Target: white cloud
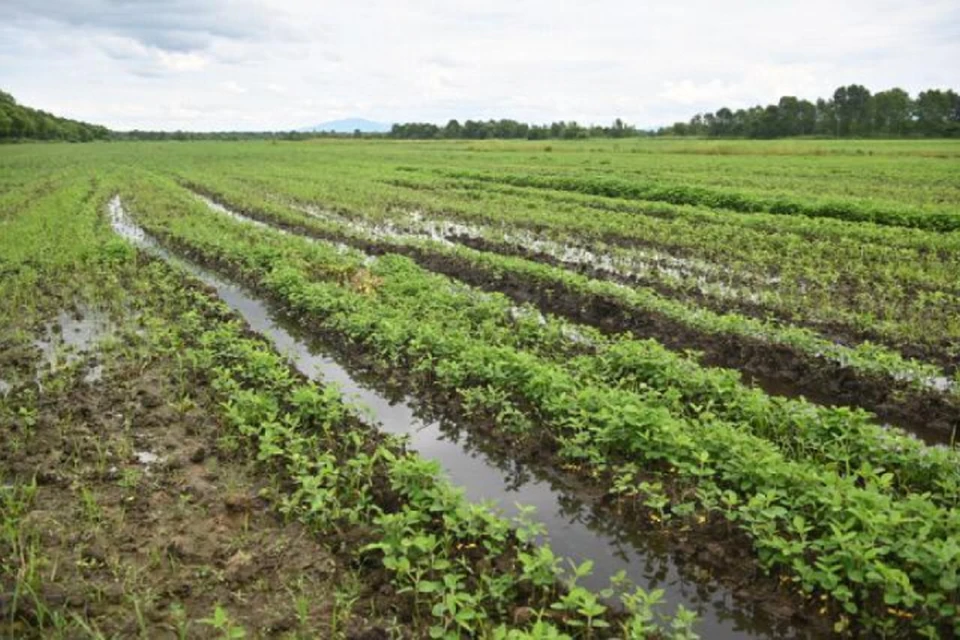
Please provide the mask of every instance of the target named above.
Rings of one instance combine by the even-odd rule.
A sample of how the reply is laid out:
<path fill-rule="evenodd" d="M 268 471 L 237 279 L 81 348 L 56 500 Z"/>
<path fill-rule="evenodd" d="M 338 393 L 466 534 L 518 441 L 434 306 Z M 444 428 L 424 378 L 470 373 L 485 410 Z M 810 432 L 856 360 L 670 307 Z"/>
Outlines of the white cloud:
<path fill-rule="evenodd" d="M 169 52 L 161 50 L 157 52 L 158 61 L 163 68 L 173 71 L 197 71 L 203 69 L 209 65 L 210 61 L 206 56 L 196 53 L 189 53 Z"/>
<path fill-rule="evenodd" d="M 603 0 L 586 3 L 558 3 L 546 0 L 490 0 L 475 2 L 356 0 L 350 3 L 252 0 L 57 0 L 6 0 L 0 8 L 0 86 L 27 104 L 119 128 L 288 129 L 340 117 L 364 117 L 386 121 L 510 117 L 539 122 L 561 119 L 606 123 L 618 116 L 643 126 L 664 124 L 722 106 L 735 108 L 776 101 L 782 94 L 813 98 L 829 95 L 839 85 L 858 81 L 877 91 L 897 85 L 913 92 L 932 86 L 960 86 L 960 6 L 953 0 L 925 0 L 907 4 L 885 0 L 783 2 L 676 0 L 669 3 Z"/>
<path fill-rule="evenodd" d="M 243 86 L 236 82 L 231 80 L 226 81 L 222 81 L 219 85 L 221 89 L 230 93 L 237 94 L 242 94 L 247 93 L 247 89 Z"/>

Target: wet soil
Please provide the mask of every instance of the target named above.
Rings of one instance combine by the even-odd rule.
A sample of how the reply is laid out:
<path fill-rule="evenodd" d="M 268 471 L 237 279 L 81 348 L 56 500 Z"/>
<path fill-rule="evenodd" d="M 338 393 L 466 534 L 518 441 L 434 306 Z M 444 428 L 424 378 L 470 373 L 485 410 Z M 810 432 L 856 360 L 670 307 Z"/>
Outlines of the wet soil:
<path fill-rule="evenodd" d="M 484 273 L 475 265 L 451 256 L 440 255 L 416 248 L 403 250 L 425 268 L 454 277 L 485 290 L 501 292 L 519 303 L 532 303 L 542 310 L 612 333 L 628 332 L 640 338 L 652 338 L 674 350 L 695 350 L 704 353 L 700 361 L 705 365 L 741 370 L 753 384 L 772 394 L 793 397 L 803 396 L 819 404 L 858 407 L 874 412 L 881 420 L 903 428 L 932 444 L 947 443 L 960 423 L 960 407 L 957 400 L 932 390 L 918 391 L 909 385 L 886 378 L 867 376 L 824 359 L 811 360 L 807 355 L 791 348 L 744 336 L 706 334 L 660 314 L 629 307 L 617 299 L 570 289 L 551 282 L 540 282 L 508 272 Z"/>
<path fill-rule="evenodd" d="M 274 226 L 299 234 L 348 244 L 373 255 L 393 253 L 408 256 L 422 267 L 487 291 L 503 293 L 518 303 L 531 303 L 546 313 L 551 313 L 613 333 L 628 332 L 640 338 L 653 338 L 671 349 L 702 351 L 702 364 L 740 370 L 752 384 L 772 394 L 790 397 L 805 397 L 820 404 L 859 407 L 875 413 L 881 421 L 903 428 L 931 444 L 945 444 L 951 441 L 955 430 L 960 430 L 960 400 L 932 389 L 918 390 L 907 382 L 861 373 L 825 359 L 811 357 L 788 346 L 772 344 L 764 340 L 745 336 L 705 333 L 656 312 L 634 308 L 614 298 L 575 290 L 549 281 L 540 282 L 526 275 L 522 276 L 506 271 L 492 271 L 459 256 L 435 252 L 421 246 L 394 244 L 323 232 L 311 227 L 270 222 Z M 245 215 L 265 223 L 262 213 L 244 211 Z"/>
<path fill-rule="evenodd" d="M 640 285 L 652 288 L 662 295 L 692 302 L 721 313 L 732 311 L 758 318 L 778 316 L 792 323 L 798 320 L 783 317 L 783 311 L 770 306 L 759 305 L 743 299 L 729 299 L 703 295 L 695 289 L 676 289 L 656 280 L 637 278 L 620 278 L 608 271 L 563 263 L 552 256 L 532 251 L 520 245 L 509 246 L 503 243 L 491 243 L 480 238 L 447 238 L 461 244 L 483 250 L 521 257 L 556 266 L 573 269 L 595 278 L 615 280 L 629 285 Z M 800 323 L 844 344 L 868 341 L 883 345 L 898 352 L 904 357 L 916 359 L 943 367 L 949 377 L 960 369 L 960 357 L 956 341 L 951 339 L 931 340 L 920 342 L 905 341 L 872 330 L 868 327 L 857 327 L 843 322 L 800 319 Z M 635 238 L 614 234 L 604 234 L 602 239 L 605 243 L 631 250 L 639 248 L 668 252 L 679 259 L 703 259 L 704 256 L 684 246 L 665 246 Z M 860 282 L 845 282 L 842 277 L 831 289 L 831 294 L 842 300 L 847 300 L 852 308 L 856 308 L 856 298 L 865 294 Z M 941 289 L 922 283 L 915 282 L 904 284 L 913 294 L 945 292 L 957 294 L 960 290 L 952 288 Z M 556 229 L 534 222 L 517 222 L 518 226 L 531 232 L 548 236 Z M 727 275 L 731 284 L 749 288 L 752 282 L 741 273 L 732 272 Z M 596 202 L 585 205 L 601 209 L 623 210 L 615 206 L 605 207 Z M 491 219 L 488 224 L 499 224 L 499 220 Z"/>
<path fill-rule="evenodd" d="M 556 455 L 556 444 L 545 428 L 536 431 L 541 437 L 520 438 L 497 427 L 496 417 L 466 412 L 458 396 L 439 391 L 428 374 L 413 374 L 411 364 L 385 367 L 361 348 L 309 322 L 280 314 L 275 316 L 287 329 L 299 336 L 313 353 L 329 354 L 321 370 L 324 379 L 335 383 L 373 409 L 373 415 L 387 432 L 409 434 L 411 446 L 425 457 L 440 461 L 454 482 L 464 487 L 468 497 L 475 501 L 494 500 L 509 516 L 518 514 L 517 503 L 538 508 L 533 518 L 546 526 L 552 550 L 576 561 L 592 560 L 595 574 L 580 583 L 598 591 L 608 586 L 609 577 L 621 570 L 644 589 L 665 588 L 670 611 L 679 602 L 698 611 L 701 619 L 697 629 L 708 637 L 814 637 L 829 629 L 828 618 L 758 566 L 750 540 L 719 517 L 706 521 L 661 522 L 657 514 L 634 501 L 620 499 L 608 492 L 612 477 L 593 477 L 586 467 L 573 467 Z M 691 498 L 678 489 L 673 497 L 679 502 Z M 660 481 L 663 477 L 647 474 L 641 480 Z"/>
<path fill-rule="evenodd" d="M 373 585 L 365 583 L 352 568 L 353 558 L 332 552 L 296 522 L 283 522 L 262 495 L 269 491 L 271 480 L 254 469 L 217 424 L 202 388 L 190 388 L 191 400 L 186 402 L 172 360 L 152 359 L 145 362 L 110 362 L 100 382 L 83 381 L 88 370 L 71 371 L 65 388 L 48 384 L 29 423 L 22 417 L 0 431 L 0 465 L 5 491 L 37 481 L 36 492 L 19 526 L 21 540 L 35 542 L 41 587 L 35 595 L 17 594 L 9 577 L 26 566 L 19 558 L 0 575 L 0 637 L 39 636 L 38 627 L 53 612 L 80 621 L 108 637 L 178 637 L 210 637 L 217 632 L 202 620 L 211 618 L 219 604 L 231 621 L 257 636 L 299 634 L 308 637 L 328 637 L 335 629 L 354 637 L 385 637 L 384 623 L 373 612 L 388 611 L 392 602 Z"/>
<path fill-rule="evenodd" d="M 946 340 L 930 343 L 905 343 L 868 329 L 854 327 L 840 322 L 797 320 L 783 317 L 782 312 L 774 306 L 762 304 L 738 297 L 722 298 L 705 294 L 696 288 L 676 288 L 655 279 L 621 274 L 583 264 L 572 264 L 546 253 L 533 251 L 523 246 L 492 241 L 477 237 L 458 237 L 449 239 L 461 245 L 480 251 L 521 258 L 576 272 L 594 279 L 611 281 L 630 286 L 639 286 L 652 289 L 664 297 L 688 302 L 721 314 L 733 312 L 760 320 L 774 317 L 815 330 L 826 338 L 839 344 L 854 345 L 867 341 L 884 346 L 897 352 L 905 358 L 912 358 L 942 367 L 948 376 L 952 376 L 960 364 L 957 356 L 950 353 L 958 347 L 954 341 Z M 750 282 L 741 282 L 740 286 L 749 287 Z"/>
<path fill-rule="evenodd" d="M 750 541 L 720 517 L 696 524 L 678 520 L 675 526 L 662 524 L 651 511 L 608 495 L 609 478 L 592 478 L 585 469 L 573 469 L 555 456 L 555 444 L 544 429 L 536 430 L 544 437 L 526 441 L 496 429 L 493 417 L 468 417 L 457 397 L 438 392 L 427 375 L 410 374 L 413 368 L 400 365 L 405 374 L 381 367 L 363 351 L 308 319 L 281 318 L 283 330 L 272 324 L 261 304 L 235 287 L 201 274 L 258 332 L 269 336 L 281 351 L 290 351 L 301 372 L 337 382 L 375 408 L 375 417 L 395 434 L 412 429 L 412 446 L 426 456 L 439 460 L 472 499 L 495 499 L 510 512 L 510 499 L 547 508 L 536 517 L 547 525 L 553 549 L 583 560 L 597 560 L 594 588 L 604 588 L 607 578 L 621 568 L 646 588 L 666 587 L 673 603 L 681 596 L 704 614 L 711 637 L 811 637 L 828 628 L 829 616 L 819 612 L 774 577 L 764 575 L 754 558 Z M 287 330 L 297 335 L 322 336 L 321 353 L 334 353 L 341 366 L 311 354 L 317 351 L 299 343 Z M 230 271 L 230 266 L 199 260 L 209 267 Z M 607 559 L 610 543 L 623 560 Z M 506 470 L 509 491 L 498 491 Z M 384 395 L 369 392 L 372 380 Z M 678 487 L 676 500 L 686 497 Z"/>

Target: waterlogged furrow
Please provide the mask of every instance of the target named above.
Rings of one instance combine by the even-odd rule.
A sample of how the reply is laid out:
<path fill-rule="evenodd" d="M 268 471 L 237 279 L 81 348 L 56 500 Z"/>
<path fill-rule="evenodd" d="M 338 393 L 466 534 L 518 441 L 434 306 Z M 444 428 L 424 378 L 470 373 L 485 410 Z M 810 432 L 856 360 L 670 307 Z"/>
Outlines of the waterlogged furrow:
<path fill-rule="evenodd" d="M 450 247 L 458 245 L 482 251 L 514 256 L 564 268 L 595 278 L 634 287 L 650 287 L 658 294 L 685 304 L 693 304 L 721 314 L 732 309 L 754 319 L 762 320 L 776 314 L 777 310 L 790 309 L 776 289 L 765 289 L 781 282 L 780 276 L 766 277 L 754 274 L 726 273 L 716 265 L 700 260 L 679 258 L 654 250 L 613 248 L 597 249 L 593 247 L 555 241 L 526 230 L 470 225 L 425 216 L 419 212 L 398 212 L 396 217 L 382 222 L 356 218 L 308 204 L 293 202 L 290 207 L 307 215 L 372 239 L 391 243 L 429 240 Z M 891 342 L 891 354 L 900 354 L 900 346 L 872 332 L 838 326 L 835 320 L 819 320 L 810 316 L 806 325 L 812 330 L 824 324 L 830 333 L 821 336 L 822 342 L 848 345 L 859 341 L 854 336 L 864 333 L 869 337 L 879 337 L 881 342 Z M 920 383 L 941 392 L 951 392 L 957 383 L 946 375 L 929 375 L 918 378 L 912 371 L 897 371 L 892 374 L 896 380 Z"/>
<path fill-rule="evenodd" d="M 881 612 L 889 606 L 907 613 L 913 626 L 947 629 L 955 618 L 956 592 L 941 581 L 944 569 L 955 572 L 960 553 L 949 545 L 960 527 L 956 512 L 941 509 L 920 497 L 897 501 L 889 496 L 883 474 L 864 469 L 858 478 L 830 475 L 821 467 L 787 460 L 769 444 L 720 421 L 707 426 L 677 418 L 626 391 L 585 385 L 554 366 L 508 347 L 490 345 L 459 332 L 449 332 L 443 318 L 421 317 L 407 324 L 377 305 L 376 287 L 368 295 L 305 275 L 297 265 L 298 242 L 265 232 L 233 234 L 221 226 L 212 237 L 194 217 L 186 227 L 158 211 L 148 213 L 137 208 L 147 224 L 206 259 L 233 270 L 275 296 L 310 325 L 341 335 L 375 354 L 378 360 L 429 374 L 434 385 L 460 395 L 477 411 L 491 411 L 505 436 L 512 432 L 520 444 L 548 435 L 560 458 L 574 462 L 600 482 L 607 472 L 620 480 L 620 492 L 647 501 L 661 489 L 633 481 L 638 473 L 656 473 L 669 487 L 663 507 L 678 517 L 689 503 L 696 510 L 734 515 L 739 530 L 750 536 L 763 565 L 788 571 L 804 589 L 827 594 L 846 611 L 846 616 L 875 629 L 895 628 L 900 623 Z M 860 549 L 854 560 L 865 572 L 852 574 L 845 570 L 853 549 Z"/>
<path fill-rule="evenodd" d="M 957 287 L 957 242 L 942 234 L 885 228 L 830 220 L 799 218 L 761 214 L 722 215 L 708 210 L 668 205 L 677 210 L 660 217 L 645 210 L 641 225 L 634 214 L 590 208 L 603 199 L 563 192 L 537 192 L 513 187 L 510 194 L 498 192 L 494 183 L 475 183 L 467 190 L 460 181 L 430 179 L 414 167 L 399 167 L 403 173 L 372 166 L 329 169 L 322 174 L 303 172 L 295 165 L 284 175 L 230 168 L 229 176 L 200 168 L 177 173 L 190 182 L 199 182 L 218 192 L 242 196 L 241 202 L 256 209 L 269 193 L 302 203 L 317 202 L 353 217 L 393 221 L 398 210 L 425 211 L 472 225 L 520 228 L 567 243 L 589 242 L 631 251 L 638 246 L 669 253 L 679 258 L 701 260 L 722 265 L 731 280 L 718 282 L 756 293 L 765 304 L 757 305 L 724 297 L 706 297 L 694 285 L 686 292 L 667 287 L 665 279 L 645 282 L 672 297 L 681 296 L 720 312 L 732 311 L 808 326 L 849 345 L 865 341 L 880 343 L 907 356 L 956 370 L 960 352 L 960 291 Z M 427 188 L 396 187 L 397 176 L 414 176 L 418 187 L 427 178 Z M 749 274 L 780 279 L 777 284 L 739 282 Z M 611 206 L 637 207 L 629 201 L 615 200 Z M 546 196 L 559 193 L 568 199 L 560 203 Z M 870 231 L 887 231 L 876 238 Z M 338 188 L 337 179 L 350 186 Z"/>
<path fill-rule="evenodd" d="M 792 347 L 803 346 L 812 358 L 828 358 L 842 367 L 857 366 L 872 375 L 885 371 L 895 379 L 945 392 L 956 383 L 938 367 L 901 356 L 894 350 L 868 342 L 853 346 L 827 339 L 808 329 L 730 313 L 719 313 L 664 296 L 647 287 L 637 287 L 637 297 L 643 300 L 655 300 L 647 306 L 668 311 L 673 319 L 684 317 L 716 332 L 718 328 L 730 327 L 746 337 L 760 336 Z M 312 205 L 295 204 L 297 208 L 313 217 L 322 219 L 325 223 L 385 242 L 408 243 L 423 239 L 423 235 L 393 221 L 382 221 L 371 225 Z M 558 262 L 581 267 L 598 256 L 579 247 L 557 243 L 552 247 L 547 240 L 544 253 Z M 746 303 L 761 303 L 764 295 L 720 282 L 699 282 L 702 292 L 723 292 Z M 529 234 L 515 233 L 506 244 L 524 247 L 520 257 L 528 257 L 530 247 L 535 246 L 535 238 Z M 425 229 L 430 239 L 449 245 L 459 239 L 455 236 L 442 235 L 443 225 Z M 468 232 L 461 238 L 476 238 L 477 226 L 457 225 Z M 611 272 L 629 279 L 638 274 L 614 266 Z M 291 209 L 282 205 L 269 208 L 269 214 L 282 216 Z M 589 270 L 592 275 L 604 272 L 601 255 L 600 268 Z M 771 283 L 780 279 L 772 276 Z M 495 235 L 510 232 L 496 231 Z"/>
<path fill-rule="evenodd" d="M 582 322 L 594 323 L 621 331 L 630 329 L 642 337 L 651 335 L 678 349 L 704 349 L 711 363 L 740 369 L 769 388 L 812 396 L 819 401 L 865 407 L 887 420 L 933 440 L 948 440 L 960 414 L 955 382 L 934 366 L 907 359 L 870 342 L 852 348 L 827 340 L 808 330 L 731 314 L 718 314 L 664 297 L 651 290 L 602 281 L 519 258 L 497 255 L 458 246 L 450 247 L 417 239 L 371 238 L 356 227 L 344 227 L 329 219 L 322 222 L 277 206 L 265 211 L 248 212 L 286 227 L 327 239 L 342 241 L 374 251 L 390 251 L 410 255 L 422 265 L 465 280 L 476 285 L 506 292 Z"/>
<path fill-rule="evenodd" d="M 625 281 L 656 281 L 672 288 L 693 288 L 703 295 L 758 303 L 762 301 L 755 290 L 737 286 L 730 281 L 735 279 L 771 285 L 779 283 L 780 277 L 767 277 L 751 274 L 738 274 L 733 278 L 718 266 L 702 260 L 682 258 L 650 249 L 624 249 L 610 248 L 604 252 L 593 247 L 549 240 L 531 231 L 466 224 L 426 215 L 418 211 L 398 211 L 395 219 L 374 222 L 361 218 L 354 218 L 310 204 L 291 202 L 290 207 L 312 217 L 333 223 L 373 238 L 388 240 L 430 240 L 450 246 L 468 241 L 482 240 L 507 246 L 522 247 L 526 255 L 543 254 L 567 266 L 586 268 L 611 275 Z"/>
<path fill-rule="evenodd" d="M 628 201 L 527 190 L 488 183 L 467 184 L 450 180 L 426 182 L 420 177 L 415 181 L 387 179 L 386 184 L 411 188 L 400 199 L 409 208 L 424 208 L 461 219 L 513 225 L 547 235 L 592 238 L 629 250 L 639 245 L 664 250 L 685 258 L 702 258 L 723 265 L 731 275 L 756 273 L 781 279 L 773 287 L 756 286 L 783 319 L 828 328 L 846 341 L 876 340 L 902 350 L 905 354 L 953 367 L 957 362 L 960 326 L 955 320 L 960 306 L 960 290 L 957 281 L 957 243 L 954 234 L 947 235 L 838 222 L 825 219 L 808 220 L 761 214 L 726 216 L 708 210 L 671 206 L 670 211 L 639 209 Z M 308 189 L 280 181 L 283 190 L 309 200 Z M 279 186 L 265 183 L 261 189 L 274 192 Z M 636 215 L 643 215 L 642 225 L 637 223 Z"/>
<path fill-rule="evenodd" d="M 473 633 L 485 627 L 484 622 L 497 616 L 493 606 L 503 606 L 512 591 L 505 579 L 522 581 L 525 553 L 545 562 L 540 580 L 552 579 L 558 585 L 562 574 L 561 559 L 541 540 L 535 552 L 525 541 L 540 537 L 528 511 L 517 512 L 516 535 L 487 508 L 469 505 L 439 477 L 437 468 L 373 435 L 367 427 L 356 424 L 357 417 L 332 388 L 315 388 L 290 378 L 282 359 L 264 351 L 257 341 L 246 338 L 234 327 L 204 333 L 195 314 L 184 318 L 182 330 L 203 348 L 200 362 L 209 363 L 221 379 L 216 386 L 237 389 L 227 401 L 227 420 L 244 435 L 259 440 L 260 459 L 276 463 L 280 457 L 298 488 L 286 508 L 298 512 L 313 525 L 328 529 L 344 516 L 375 523 L 383 537 L 366 548 L 384 554 L 384 562 L 401 588 L 441 579 L 444 588 L 421 592 L 427 610 L 451 591 L 463 589 L 463 608 L 475 609 L 468 626 L 459 627 L 460 631 Z M 112 199 L 109 208 L 112 227 L 120 235 L 185 270 L 213 288 L 224 303 L 272 342 L 279 353 L 291 353 L 296 369 L 308 379 L 338 382 L 376 406 L 389 407 L 389 401 L 356 384 L 347 372 L 326 357 L 314 355 L 308 347 L 273 321 L 265 305 L 238 288 L 164 249 L 125 215 L 119 198 Z M 404 506 L 380 509 L 376 503 L 349 504 L 348 496 L 337 496 L 339 488 L 323 475 L 338 454 L 330 439 L 343 442 L 342 428 L 353 421 L 348 455 L 338 463 L 355 472 L 340 472 L 337 479 L 344 484 L 366 481 L 351 474 L 366 468 L 372 482 L 378 467 L 387 466 L 386 475 Z M 512 574 L 497 576 L 492 569 L 485 578 L 500 580 L 498 596 L 468 583 L 484 576 L 470 574 L 485 563 L 460 562 L 456 564 L 440 557 L 468 543 L 488 550 L 493 558 L 500 554 L 498 565 L 513 555 Z M 630 618 L 630 599 L 646 592 L 625 593 L 626 614 L 612 613 L 583 587 L 570 587 L 582 603 L 593 607 L 592 617 L 601 620 L 605 617 L 639 629 L 643 621 Z M 607 565 L 624 565 L 613 560 L 617 540 L 608 540 L 573 523 L 569 530 L 596 553 L 609 545 Z M 411 540 L 420 535 L 433 539 L 433 548 L 418 549 L 413 555 L 399 558 L 414 564 L 408 572 L 390 563 L 391 555 L 402 553 L 403 539 Z M 710 612 L 707 628 L 720 637 L 767 637 L 765 632 L 745 633 Z M 301 429 L 278 425 L 278 405 L 292 405 L 292 411 L 283 422 L 307 430 L 322 416 L 322 437 L 304 436 Z M 693 619 L 685 614 L 681 602 L 695 595 L 673 587 L 669 591 L 681 625 L 689 625 Z M 578 579 L 581 584 L 609 584 L 613 570 L 597 576 L 586 569 Z M 263 371 L 274 368 L 273 378 L 230 380 L 231 372 Z M 473 457 L 461 449 L 443 462 L 476 467 Z M 492 467 L 484 476 L 488 498 L 499 493 L 488 484 L 502 478 Z M 636 556 L 630 573 L 642 577 L 644 556 Z M 558 524 L 564 521 L 564 513 L 548 513 L 537 517 Z M 438 540 L 432 530 L 441 517 L 446 535 Z M 666 565 L 671 582 L 678 580 L 675 566 Z M 711 604 L 722 612 L 725 607 L 722 596 Z M 438 624 L 451 622 L 433 608 Z M 738 625 L 752 622 L 733 612 Z M 512 493 L 505 485 L 499 492 L 503 499 Z M 532 485 L 533 492 L 550 491 L 542 485 Z M 197 297 L 195 305 L 211 307 L 210 303 Z M 417 423 L 393 431 L 399 435 Z M 458 577 L 454 586 L 446 582 L 449 577 Z M 431 519 L 423 520 L 422 513 L 431 513 Z M 248 391 L 238 390 L 243 386 L 255 385 Z M 518 491 L 516 497 L 522 501 L 525 492 Z M 468 575 L 456 576 L 465 568 Z"/>
<path fill-rule="evenodd" d="M 928 492 L 936 503 L 953 508 L 960 499 L 960 453 L 944 447 L 931 448 L 907 434 L 875 424 L 867 412 L 814 405 L 805 401 L 771 396 L 743 384 L 735 371 L 700 367 L 693 359 L 682 357 L 653 342 L 601 336 L 587 328 L 546 317 L 530 307 L 500 307 L 506 330 L 494 335 L 486 325 L 485 337 L 489 342 L 521 347 L 566 364 L 580 375 L 586 375 L 602 383 L 643 392 L 646 401 L 655 403 L 687 418 L 709 422 L 718 418 L 741 426 L 775 443 L 788 457 L 822 462 L 843 475 L 856 475 L 863 466 L 879 466 L 893 474 L 891 487 L 903 494 Z M 423 279 L 423 289 L 451 292 L 453 298 L 447 302 L 451 307 L 468 308 L 480 301 L 497 307 L 490 295 L 454 281 L 433 277 L 427 272 L 406 272 L 401 276 L 404 282 Z M 262 227 L 262 223 L 217 204 L 214 210 Z M 590 346 L 586 354 L 564 349 L 563 340 Z M 478 323 L 469 329 L 478 332 L 483 330 Z M 526 338 L 531 331 L 537 338 Z"/>
<path fill-rule="evenodd" d="M 443 174 L 450 177 L 503 183 L 520 186 L 584 193 L 616 198 L 661 201 L 673 204 L 697 205 L 748 213 L 752 212 L 832 218 L 855 222 L 862 222 L 942 232 L 960 231 L 960 215 L 945 211 L 925 211 L 893 210 L 840 201 L 818 203 L 783 199 L 761 198 L 726 190 L 641 182 L 629 182 L 616 178 L 557 175 L 490 174 L 462 171 L 447 171 Z"/>

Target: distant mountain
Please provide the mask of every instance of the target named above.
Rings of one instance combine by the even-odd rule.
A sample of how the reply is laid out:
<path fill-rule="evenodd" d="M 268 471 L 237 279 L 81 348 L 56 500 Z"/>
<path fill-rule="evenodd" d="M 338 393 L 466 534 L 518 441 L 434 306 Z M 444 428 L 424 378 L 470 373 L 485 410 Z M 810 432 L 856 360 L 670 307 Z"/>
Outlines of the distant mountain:
<path fill-rule="evenodd" d="M 307 132 L 318 131 L 332 131 L 338 133 L 352 133 L 356 130 L 366 133 L 384 133 L 390 131 L 392 125 L 379 122 L 358 118 L 349 118 L 324 122 L 313 126 L 303 128 L 299 131 Z"/>

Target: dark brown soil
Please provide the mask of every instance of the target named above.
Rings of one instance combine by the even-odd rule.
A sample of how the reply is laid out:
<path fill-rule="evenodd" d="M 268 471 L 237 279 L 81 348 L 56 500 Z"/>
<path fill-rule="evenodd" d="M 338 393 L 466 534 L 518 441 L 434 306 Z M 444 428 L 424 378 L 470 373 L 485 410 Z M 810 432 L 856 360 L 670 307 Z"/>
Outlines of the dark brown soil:
<path fill-rule="evenodd" d="M 0 468 L 5 482 L 23 486 L 35 478 L 38 486 L 30 508 L 19 524 L 22 539 L 36 543 L 37 559 L 13 558 L 14 569 L 39 568 L 39 591 L 34 595 L 15 594 L 13 571 L 0 573 L 0 637 L 45 636 L 52 611 L 111 637 L 176 637 L 183 631 L 188 637 L 207 638 L 219 633 L 203 619 L 210 619 L 219 605 L 230 621 L 254 636 L 346 637 L 386 637 L 386 626 L 377 616 L 390 611 L 390 600 L 354 569 L 352 558 L 335 554 L 296 522 L 282 522 L 265 496 L 272 495 L 269 479 L 258 473 L 206 410 L 203 389 L 190 388 L 191 400 L 185 400 L 171 363 L 153 359 L 148 365 L 112 362 L 102 382 L 87 384 L 74 372 L 65 391 L 42 395 L 33 427 L 23 421 L 0 430 Z"/>
<path fill-rule="evenodd" d="M 577 271 L 594 278 L 614 280 L 629 285 L 639 285 L 652 288 L 664 296 L 689 301 L 721 313 L 733 311 L 753 317 L 761 318 L 775 316 L 790 322 L 799 321 L 785 316 L 783 310 L 742 300 L 724 300 L 702 295 L 696 290 L 680 290 L 666 286 L 662 282 L 646 279 L 623 278 L 605 271 L 584 266 L 572 266 L 562 263 L 552 256 L 531 251 L 525 247 L 492 242 L 475 238 L 447 238 L 460 244 L 481 250 L 516 256 Z M 960 368 L 960 357 L 956 341 L 951 339 L 929 340 L 915 342 L 899 340 L 872 330 L 839 322 L 824 322 L 801 319 L 799 324 L 815 329 L 829 338 L 847 344 L 868 341 L 885 346 L 898 352 L 905 357 L 918 359 L 943 367 L 950 376 Z M 661 251 L 665 250 L 678 257 L 695 259 L 705 257 L 687 247 L 680 245 L 661 245 L 636 238 L 609 233 L 602 236 L 604 243 L 629 249 L 644 248 Z M 831 288 L 835 296 L 846 301 L 855 308 L 857 297 L 865 294 L 861 282 L 846 281 L 842 278 Z M 549 234 L 555 230 L 547 225 L 530 221 L 518 223 L 524 228 L 535 233 Z M 598 202 L 580 204 L 602 210 L 614 210 L 637 213 L 632 208 Z M 936 293 L 940 289 L 921 283 L 909 283 L 914 295 L 921 292 Z M 750 287 L 750 281 L 730 272 L 731 281 L 741 287 Z M 498 220 L 491 218 L 487 223 L 498 224 Z M 960 291 L 951 288 L 943 291 L 954 293 Z M 673 213 L 659 217 L 673 218 Z M 655 215 L 644 210 L 643 215 Z M 444 215 L 442 210 L 435 215 Z"/>
<path fill-rule="evenodd" d="M 720 335 L 704 333 L 655 312 L 648 312 L 627 306 L 617 299 L 573 290 L 547 282 L 538 282 L 506 271 L 495 274 L 483 273 L 475 265 L 454 257 L 413 249 L 405 252 L 425 268 L 454 277 L 485 290 L 501 292 L 517 302 L 530 302 L 545 311 L 613 333 L 629 332 L 640 338 L 653 338 L 671 349 L 702 351 L 702 364 L 740 370 L 752 382 L 770 393 L 792 397 L 804 396 L 819 404 L 861 407 L 875 413 L 881 420 L 903 427 L 930 442 L 947 442 L 960 420 L 960 408 L 955 400 L 935 391 L 917 391 L 905 383 L 899 383 L 886 377 L 871 377 L 829 361 L 810 357 L 787 346 L 774 345 L 762 340 L 729 334 Z"/>
<path fill-rule="evenodd" d="M 415 369 L 401 362 L 384 369 L 360 347 L 324 330 L 308 318 L 287 318 L 289 331 L 323 340 L 326 352 L 338 352 L 340 362 L 349 362 L 352 374 L 369 380 L 372 376 L 385 381 L 379 384 L 390 397 L 415 396 L 422 410 L 447 422 L 448 426 L 469 434 L 473 442 L 490 457 L 527 465 L 539 475 L 561 485 L 565 499 L 588 504 L 597 518 L 633 541 L 646 538 L 645 548 L 651 544 L 670 550 L 671 557 L 686 578 L 694 582 L 712 581 L 731 590 L 737 607 L 784 636 L 816 637 L 828 631 L 835 612 L 828 606 L 822 610 L 808 598 L 791 589 L 787 580 L 766 575 L 758 564 L 749 538 L 719 516 L 693 524 L 680 518 L 670 523 L 661 522 L 654 512 L 635 501 L 622 500 L 607 492 L 613 478 L 592 476 L 587 467 L 573 467 L 556 455 L 556 443 L 547 429 L 535 430 L 539 437 L 520 439 L 497 429 L 492 418 L 469 416 L 461 409 L 459 397 L 439 392 L 427 373 L 412 373 Z M 666 485 L 663 489 L 678 503 L 692 499 L 694 488 Z M 186 252 L 193 259 L 207 267 L 233 274 L 230 267 Z M 273 298 L 255 282 L 245 281 L 246 285 L 268 297 L 281 309 L 285 302 Z M 637 480 L 663 481 L 664 477 L 648 469 Z M 406 372 L 402 376 L 391 375 L 399 370 Z"/>
<path fill-rule="evenodd" d="M 424 268 L 459 280 L 487 291 L 501 292 L 519 303 L 532 303 L 544 312 L 554 314 L 613 333 L 629 332 L 640 338 L 653 338 L 671 349 L 701 351 L 703 365 L 737 369 L 752 383 L 772 394 L 790 397 L 805 397 L 820 404 L 859 407 L 875 413 L 882 421 L 904 428 L 929 443 L 947 443 L 960 425 L 960 401 L 934 390 L 918 390 L 907 383 L 894 380 L 887 376 L 871 376 L 823 359 L 813 358 L 792 348 L 745 336 L 709 334 L 690 327 L 661 314 L 631 307 L 614 298 L 573 290 L 548 281 L 541 282 L 506 271 L 491 272 L 482 266 L 456 256 L 433 252 L 421 247 L 394 245 L 377 241 L 325 233 L 307 226 L 280 223 L 256 211 L 243 211 L 245 215 L 296 233 L 349 244 L 372 255 L 392 253 L 408 256 Z M 220 195 L 188 183 L 187 187 L 229 207 Z"/>
<path fill-rule="evenodd" d="M 782 311 L 772 306 L 757 303 L 742 299 L 723 299 L 705 295 L 695 288 L 679 289 L 666 285 L 662 281 L 634 276 L 626 276 L 586 265 L 572 265 L 547 254 L 530 250 L 520 245 L 495 242 L 481 238 L 455 237 L 448 240 L 476 250 L 521 258 L 576 272 L 594 279 L 611 281 L 630 286 L 639 286 L 652 289 L 664 297 L 684 301 L 723 314 L 732 312 L 761 320 L 772 317 L 816 330 L 826 338 L 841 344 L 851 345 L 867 341 L 882 345 L 899 353 L 906 358 L 913 358 L 943 367 L 948 375 L 952 375 L 960 361 L 956 355 L 950 355 L 951 350 L 956 348 L 956 344 L 950 340 L 926 343 L 905 343 L 868 329 L 859 328 L 838 322 L 811 322 L 783 317 Z M 749 282 L 739 282 L 740 286 L 749 287 Z"/>

